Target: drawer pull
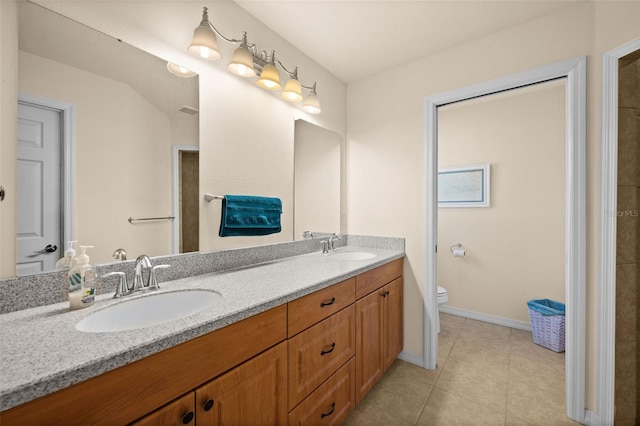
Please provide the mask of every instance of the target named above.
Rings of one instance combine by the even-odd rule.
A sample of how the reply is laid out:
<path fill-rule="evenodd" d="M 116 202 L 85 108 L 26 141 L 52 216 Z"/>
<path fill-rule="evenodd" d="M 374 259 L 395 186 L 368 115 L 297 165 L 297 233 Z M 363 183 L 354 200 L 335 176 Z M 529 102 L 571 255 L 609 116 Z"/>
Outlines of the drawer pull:
<path fill-rule="evenodd" d="M 380 296 L 384 297 L 385 298 L 389 295 L 389 291 L 385 291 L 381 293 L 380 292 Z"/>
<path fill-rule="evenodd" d="M 193 420 L 194 416 L 194 415 L 193 411 L 188 411 L 182 418 L 182 423 L 186 425 L 187 424 L 188 424 Z"/>
<path fill-rule="evenodd" d="M 325 301 L 320 303 L 320 307 L 328 306 L 334 304 L 336 300 L 335 297 L 332 297 L 329 301 Z"/>
<path fill-rule="evenodd" d="M 214 401 L 211 399 L 210 399 L 206 401 L 203 406 L 204 411 L 209 411 L 213 408 L 214 404 Z"/>
<path fill-rule="evenodd" d="M 325 413 L 321 413 L 321 419 L 330 415 L 334 412 L 335 408 L 335 403 L 334 401 L 331 405 L 330 410 Z"/>
<path fill-rule="evenodd" d="M 333 351 L 335 348 L 335 342 L 328 346 L 328 349 L 323 349 L 320 354 L 322 356 L 329 353 L 333 352 Z"/>

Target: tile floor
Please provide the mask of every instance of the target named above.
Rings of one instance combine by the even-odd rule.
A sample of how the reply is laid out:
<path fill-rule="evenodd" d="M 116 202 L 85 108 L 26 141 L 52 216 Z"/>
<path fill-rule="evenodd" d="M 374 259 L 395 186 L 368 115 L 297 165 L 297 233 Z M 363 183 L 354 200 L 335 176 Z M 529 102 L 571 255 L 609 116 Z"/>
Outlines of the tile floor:
<path fill-rule="evenodd" d="M 533 425 L 538 426 L 579 425 L 566 417 L 565 400 L 564 353 L 556 353 L 533 343 L 532 333 L 441 313 L 442 330 L 439 336 L 439 360 L 437 370 L 426 370 L 398 359 L 345 421 L 342 426 L 467 425 Z"/>

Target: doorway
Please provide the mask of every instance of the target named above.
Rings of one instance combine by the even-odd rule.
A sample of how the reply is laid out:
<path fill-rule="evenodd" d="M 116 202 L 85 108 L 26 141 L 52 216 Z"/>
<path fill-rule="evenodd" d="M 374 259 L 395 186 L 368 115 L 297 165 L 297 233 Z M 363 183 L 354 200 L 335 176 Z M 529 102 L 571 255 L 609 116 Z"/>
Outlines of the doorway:
<path fill-rule="evenodd" d="M 199 251 L 199 146 L 174 146 L 173 151 L 173 215 L 175 219 L 172 224 L 173 229 L 172 250 L 174 254 L 194 252 Z"/>
<path fill-rule="evenodd" d="M 17 215 L 18 219 L 16 272 L 18 276 L 40 273 L 54 270 L 57 261 L 64 251 L 64 242 L 72 240 L 73 230 L 72 224 L 73 188 L 73 149 L 74 109 L 73 105 L 60 101 L 19 92 L 18 101 L 17 170 Z"/>
<path fill-rule="evenodd" d="M 622 420 L 621 414 L 627 417 L 625 413 L 634 411 L 630 396 L 635 394 L 637 400 L 639 379 L 636 371 L 635 386 L 618 382 L 621 360 L 624 359 L 624 365 L 637 366 L 637 351 L 634 361 L 630 352 L 619 358 L 625 349 L 635 348 L 637 344 L 627 332 L 620 333 L 616 319 L 621 315 L 616 302 L 620 284 L 627 288 L 638 285 L 630 282 L 633 275 L 626 274 L 626 282 L 618 282 L 618 269 L 634 268 L 633 263 L 619 257 L 618 250 L 626 249 L 633 240 L 617 242 L 617 236 L 619 221 L 632 222 L 637 211 L 629 207 L 628 200 L 618 200 L 619 184 L 619 157 L 624 154 L 625 146 L 619 146 L 619 127 L 620 122 L 619 87 L 620 59 L 633 55 L 634 60 L 640 49 L 640 39 L 636 39 L 617 48 L 603 55 L 602 92 L 602 132 L 600 237 L 598 307 L 598 370 L 597 393 L 598 403 L 597 416 L 594 423 L 605 424 L 613 424 L 615 417 Z M 618 396 L 627 397 L 625 403 L 631 410 L 619 406 Z M 618 337 L 626 334 L 621 348 Z M 626 297 L 631 298 L 631 293 L 627 292 Z M 638 303 L 636 298 L 636 311 Z"/>
<path fill-rule="evenodd" d="M 426 215 L 424 313 L 424 368 L 435 369 L 437 360 L 437 333 L 436 329 L 437 301 L 436 289 L 437 283 L 437 166 L 438 153 L 437 128 L 438 123 L 437 110 L 439 106 L 513 89 L 560 78 L 566 78 L 566 133 L 565 224 L 565 277 L 564 281 L 566 298 L 566 374 L 567 416 L 576 421 L 584 423 L 585 399 L 585 308 L 586 172 L 586 58 L 582 57 L 433 96 L 426 98 Z"/>

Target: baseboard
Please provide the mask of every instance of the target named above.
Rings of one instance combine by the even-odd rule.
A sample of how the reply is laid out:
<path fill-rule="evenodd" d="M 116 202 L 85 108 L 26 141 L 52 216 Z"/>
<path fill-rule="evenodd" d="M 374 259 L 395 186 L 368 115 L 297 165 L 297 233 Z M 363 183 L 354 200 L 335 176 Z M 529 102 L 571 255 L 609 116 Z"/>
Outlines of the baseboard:
<path fill-rule="evenodd" d="M 397 358 L 421 367 L 424 367 L 424 361 L 422 356 L 411 353 L 404 351 L 402 351 L 398 356 Z"/>
<path fill-rule="evenodd" d="M 491 315 L 467 310 L 444 305 L 439 307 L 440 312 L 454 315 L 490 323 L 508 327 L 528 331 L 532 330 L 529 322 L 520 321 Z"/>

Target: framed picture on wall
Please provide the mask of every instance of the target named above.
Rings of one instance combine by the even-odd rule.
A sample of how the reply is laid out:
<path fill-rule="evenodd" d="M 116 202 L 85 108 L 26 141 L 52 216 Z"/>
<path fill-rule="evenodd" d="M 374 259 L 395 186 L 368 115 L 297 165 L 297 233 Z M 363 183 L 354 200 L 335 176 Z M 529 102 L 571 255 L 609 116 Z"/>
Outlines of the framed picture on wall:
<path fill-rule="evenodd" d="M 438 207 L 490 207 L 490 164 L 483 164 L 460 167 L 443 169 L 438 169 Z"/>

